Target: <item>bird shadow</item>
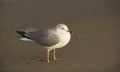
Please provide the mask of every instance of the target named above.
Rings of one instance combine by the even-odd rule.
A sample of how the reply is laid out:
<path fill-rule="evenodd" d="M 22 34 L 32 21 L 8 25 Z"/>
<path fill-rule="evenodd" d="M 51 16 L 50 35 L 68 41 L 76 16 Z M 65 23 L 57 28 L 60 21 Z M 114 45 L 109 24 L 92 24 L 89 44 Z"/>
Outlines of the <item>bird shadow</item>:
<path fill-rule="evenodd" d="M 47 62 L 46 58 L 44 57 L 36 57 L 24 63 L 27 64 L 35 63 L 42 62 Z"/>

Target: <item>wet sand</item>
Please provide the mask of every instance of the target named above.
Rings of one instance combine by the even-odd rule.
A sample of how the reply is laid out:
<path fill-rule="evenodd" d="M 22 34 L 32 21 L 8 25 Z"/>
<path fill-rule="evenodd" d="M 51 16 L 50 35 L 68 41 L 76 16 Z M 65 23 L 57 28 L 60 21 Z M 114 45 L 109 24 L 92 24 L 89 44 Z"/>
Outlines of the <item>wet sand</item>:
<path fill-rule="evenodd" d="M 120 72 L 120 10 L 119 8 L 120 6 L 118 1 L 113 0 L 107 1 L 109 0 L 89 1 L 90 0 L 84 1 L 60 0 L 59 1 L 55 0 L 33 0 L 35 1 L 29 0 L 1 0 L 0 3 L 0 57 L 0 72 Z M 16 30 L 24 30 L 30 28 L 34 28 L 39 29 L 45 27 L 49 27 L 55 25 L 59 23 L 64 23 L 69 26 L 69 30 L 70 28 L 74 33 L 72 34 L 72 38 L 69 44 L 66 46 L 62 48 L 57 50 L 57 57 L 61 59 L 56 62 L 53 62 L 49 64 L 45 61 L 46 57 L 46 50 L 41 46 L 33 42 L 29 42 L 21 41 L 20 42 L 19 37 L 16 33 Z M 51 58 L 52 60 L 52 56 L 51 54 Z"/>

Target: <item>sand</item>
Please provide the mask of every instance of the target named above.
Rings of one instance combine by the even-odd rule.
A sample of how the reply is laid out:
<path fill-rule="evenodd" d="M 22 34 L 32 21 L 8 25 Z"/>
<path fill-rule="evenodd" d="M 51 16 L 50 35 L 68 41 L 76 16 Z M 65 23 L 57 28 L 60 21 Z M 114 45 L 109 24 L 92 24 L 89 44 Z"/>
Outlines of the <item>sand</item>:
<path fill-rule="evenodd" d="M 86 1 L 82 1 L 58 0 L 60 1 L 54 0 L 33 0 L 35 1 L 29 0 L 3 0 L 1 1 L 0 2 L 0 72 L 120 72 L 120 19 L 120 11 L 118 2 L 113 0 L 113 1 L 102 0 L 98 1 L 92 1 L 88 0 Z M 46 61 L 46 50 L 41 46 L 33 42 L 29 42 L 21 41 L 19 40 L 19 36 L 16 32 L 16 30 L 24 30 L 30 28 L 40 29 L 40 28 L 53 26 L 57 24 L 58 23 L 64 23 L 69 26 L 69 29 L 73 31 L 72 38 L 69 44 L 66 46 L 62 48 L 57 50 L 57 56 L 59 59 L 58 61 L 54 62 L 48 64 Z M 51 61 L 52 59 L 52 51 L 51 53 Z"/>

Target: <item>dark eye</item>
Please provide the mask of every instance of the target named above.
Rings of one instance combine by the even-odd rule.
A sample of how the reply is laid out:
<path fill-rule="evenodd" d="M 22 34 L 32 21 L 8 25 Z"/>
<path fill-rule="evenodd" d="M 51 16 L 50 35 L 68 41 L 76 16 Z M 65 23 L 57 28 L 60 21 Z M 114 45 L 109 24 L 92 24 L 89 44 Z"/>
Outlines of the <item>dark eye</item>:
<path fill-rule="evenodd" d="M 65 28 L 60 28 L 63 29 Z"/>

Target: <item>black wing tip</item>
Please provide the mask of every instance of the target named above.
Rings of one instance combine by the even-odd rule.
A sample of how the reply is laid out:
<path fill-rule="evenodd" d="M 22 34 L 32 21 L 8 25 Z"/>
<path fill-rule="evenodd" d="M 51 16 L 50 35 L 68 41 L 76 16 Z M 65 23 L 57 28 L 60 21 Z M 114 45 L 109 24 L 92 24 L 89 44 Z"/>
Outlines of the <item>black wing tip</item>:
<path fill-rule="evenodd" d="M 20 31 L 15 31 L 18 33 L 20 33 Z"/>
<path fill-rule="evenodd" d="M 31 38 L 26 35 L 26 32 L 20 31 L 15 31 L 23 37 L 30 39 Z"/>
<path fill-rule="evenodd" d="M 21 31 L 16 31 L 17 33 L 22 35 L 27 33 L 24 33 L 26 32 Z"/>

